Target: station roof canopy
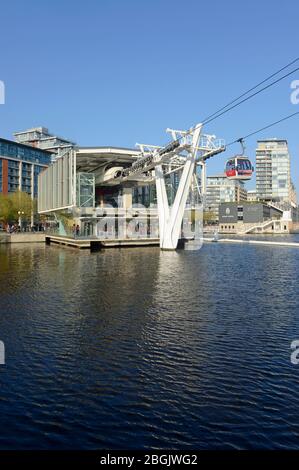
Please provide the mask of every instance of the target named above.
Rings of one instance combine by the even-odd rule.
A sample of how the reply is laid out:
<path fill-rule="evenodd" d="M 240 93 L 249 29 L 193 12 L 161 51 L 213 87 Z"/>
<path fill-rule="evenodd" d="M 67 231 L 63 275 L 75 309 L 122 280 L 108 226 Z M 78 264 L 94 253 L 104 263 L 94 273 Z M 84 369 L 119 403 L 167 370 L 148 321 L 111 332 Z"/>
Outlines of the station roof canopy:
<path fill-rule="evenodd" d="M 120 166 L 127 166 L 133 163 L 136 159 L 140 152 L 139 150 L 133 149 L 113 147 L 82 147 L 77 149 L 76 153 L 77 165 L 77 170 L 84 172 L 92 172 L 103 167 Z"/>

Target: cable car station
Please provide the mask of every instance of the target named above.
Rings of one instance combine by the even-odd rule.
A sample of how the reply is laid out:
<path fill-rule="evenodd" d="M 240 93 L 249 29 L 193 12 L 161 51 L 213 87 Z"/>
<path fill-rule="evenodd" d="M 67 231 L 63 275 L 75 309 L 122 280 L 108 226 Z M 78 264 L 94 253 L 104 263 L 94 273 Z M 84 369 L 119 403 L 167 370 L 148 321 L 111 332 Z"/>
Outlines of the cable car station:
<path fill-rule="evenodd" d="M 158 238 L 162 249 L 175 250 L 180 240 L 188 234 L 192 239 L 191 223 L 200 222 L 200 218 L 195 215 L 195 210 L 202 210 L 202 188 L 199 183 L 201 173 L 205 173 L 205 160 L 225 150 L 224 141 L 202 132 L 202 124 L 198 125 L 186 131 L 167 129 L 167 133 L 171 135 L 172 141 L 164 147 L 150 145 L 138 144 L 138 150 L 108 147 L 86 148 L 69 148 L 47 169 L 39 177 L 38 211 L 42 214 L 53 214 L 59 226 L 59 234 L 63 236 L 67 235 L 70 219 L 74 226 L 78 223 L 86 236 L 101 239 L 120 237 Z"/>

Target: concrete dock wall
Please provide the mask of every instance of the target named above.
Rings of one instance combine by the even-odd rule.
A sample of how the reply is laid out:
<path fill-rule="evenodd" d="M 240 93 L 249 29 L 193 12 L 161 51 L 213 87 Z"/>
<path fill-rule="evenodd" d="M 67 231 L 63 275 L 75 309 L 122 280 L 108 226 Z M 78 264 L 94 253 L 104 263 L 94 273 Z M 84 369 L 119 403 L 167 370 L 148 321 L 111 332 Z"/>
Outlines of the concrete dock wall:
<path fill-rule="evenodd" d="M 8 235 L 4 233 L 0 233 L 0 244 L 4 243 L 8 243 L 9 235 Z"/>
<path fill-rule="evenodd" d="M 223 238 L 223 239 L 219 238 L 216 243 L 224 243 L 247 244 L 262 245 L 275 246 L 279 246 L 294 247 L 299 248 L 299 242 L 290 242 L 280 241 L 258 240 L 239 239 L 235 239 Z M 204 243 L 205 242 L 214 242 L 216 241 L 211 238 L 203 238 Z"/>
<path fill-rule="evenodd" d="M 45 242 L 45 234 L 43 233 L 20 233 L 12 234 L 0 233 L 0 243 L 34 243 Z"/>

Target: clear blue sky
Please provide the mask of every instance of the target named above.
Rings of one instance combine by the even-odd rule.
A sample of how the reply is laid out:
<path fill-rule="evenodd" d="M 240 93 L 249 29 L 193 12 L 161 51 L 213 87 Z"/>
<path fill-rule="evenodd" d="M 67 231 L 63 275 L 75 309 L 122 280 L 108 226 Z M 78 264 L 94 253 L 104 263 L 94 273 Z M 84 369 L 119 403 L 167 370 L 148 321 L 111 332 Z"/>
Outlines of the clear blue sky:
<path fill-rule="evenodd" d="M 40 125 L 48 127 L 50 131 L 74 140 L 81 145 L 99 145 L 134 146 L 136 141 L 163 145 L 166 141 L 165 127 L 188 128 L 263 78 L 299 55 L 298 38 L 299 3 L 295 0 L 276 1 L 265 0 L 242 2 L 235 0 L 217 1 L 187 0 L 89 0 L 82 1 L 60 0 L 2 0 L 1 5 L 0 54 L 0 79 L 6 83 L 6 104 L 0 106 L 0 135 L 10 139 L 13 131 Z M 298 73 L 208 126 L 206 131 L 230 141 L 299 109 L 290 103 L 290 79 L 299 79 Z M 299 116 L 257 136 L 262 138 L 275 136 L 288 139 L 291 151 L 293 179 L 298 189 L 299 173 Z M 208 174 L 222 171 L 226 155 L 221 155 L 209 164 Z M 247 142 L 247 153 L 254 159 L 256 137 Z M 237 145 L 230 152 L 239 150 Z"/>

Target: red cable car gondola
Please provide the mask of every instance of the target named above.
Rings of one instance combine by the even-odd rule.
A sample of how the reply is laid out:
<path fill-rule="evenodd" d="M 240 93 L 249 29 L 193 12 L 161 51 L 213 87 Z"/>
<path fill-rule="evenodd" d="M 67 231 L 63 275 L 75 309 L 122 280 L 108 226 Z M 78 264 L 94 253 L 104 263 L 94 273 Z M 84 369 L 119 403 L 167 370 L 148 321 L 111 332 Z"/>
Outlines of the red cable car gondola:
<path fill-rule="evenodd" d="M 243 151 L 241 155 L 236 155 L 228 160 L 227 159 L 225 170 L 226 177 L 229 179 L 240 180 L 247 180 L 251 179 L 254 169 L 249 159 L 244 154 L 245 149 L 244 144 L 242 138 L 238 141 L 241 143 Z"/>

